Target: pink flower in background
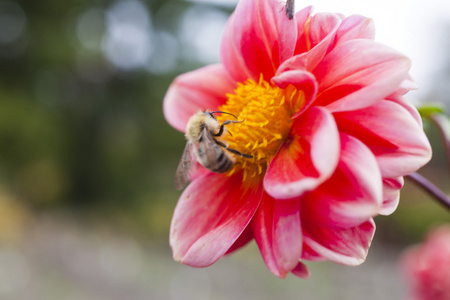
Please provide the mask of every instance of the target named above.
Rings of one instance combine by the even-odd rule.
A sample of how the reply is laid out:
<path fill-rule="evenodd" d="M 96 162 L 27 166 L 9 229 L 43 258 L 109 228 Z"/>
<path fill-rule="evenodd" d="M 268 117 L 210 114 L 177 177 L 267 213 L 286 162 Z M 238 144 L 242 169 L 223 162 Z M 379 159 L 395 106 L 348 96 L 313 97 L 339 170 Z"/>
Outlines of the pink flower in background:
<path fill-rule="evenodd" d="M 410 294 L 408 299 L 415 300 L 446 300 L 450 299 L 450 226 L 442 226 L 430 232 L 423 244 L 417 246 L 406 251 L 402 259 L 402 270 L 408 285 Z"/>
<path fill-rule="evenodd" d="M 174 128 L 184 132 L 191 116 L 201 110 L 225 111 L 244 121 L 227 125 L 228 132 L 216 138 L 224 144 L 251 157 L 234 156 L 236 164 L 223 174 L 214 173 L 200 167 L 181 196 L 175 210 L 171 226 L 170 242 L 175 260 L 196 267 L 206 267 L 254 238 L 268 268 L 275 276 L 284 277 L 290 273 L 306 278 L 310 273 L 301 260 L 328 260 L 347 265 L 358 265 L 365 260 L 375 229 L 373 216 L 393 213 L 397 206 L 404 176 L 415 171 L 430 160 L 431 150 L 416 109 L 401 96 L 414 87 L 408 76 L 410 62 L 404 55 L 373 41 L 374 29 L 372 20 L 356 15 L 345 18 L 338 14 L 324 13 L 311 14 L 311 6 L 297 12 L 292 20 L 286 17 L 282 3 L 276 0 L 242 0 L 229 20 L 222 38 L 220 53 L 221 62 L 181 75 L 174 80 L 164 99 L 164 113 L 167 120 Z M 216 116 L 220 124 L 231 117 L 227 114 Z"/>

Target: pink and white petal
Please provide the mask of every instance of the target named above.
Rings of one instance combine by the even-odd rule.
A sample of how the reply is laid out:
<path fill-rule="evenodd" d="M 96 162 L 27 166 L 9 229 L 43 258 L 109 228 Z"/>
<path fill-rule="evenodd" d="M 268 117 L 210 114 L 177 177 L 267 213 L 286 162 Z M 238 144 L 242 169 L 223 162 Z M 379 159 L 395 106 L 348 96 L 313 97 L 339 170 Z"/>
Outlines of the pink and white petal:
<path fill-rule="evenodd" d="M 311 49 L 315 47 L 319 44 L 325 39 L 329 38 L 330 36 L 334 37 L 334 35 L 339 27 L 341 21 L 340 17 L 336 14 L 323 12 L 320 12 L 311 17 L 309 22 L 305 31 L 307 36 L 307 40 L 308 48 Z"/>
<path fill-rule="evenodd" d="M 257 209 L 261 200 L 262 190 L 261 185 L 255 188 L 246 188 L 242 186 L 242 174 L 237 174 L 230 176 L 210 172 L 198 178 L 188 186 L 181 196 L 175 209 L 171 225 L 170 238 L 170 244 L 172 248 L 174 259 L 188 265 L 196 267 L 205 267 L 212 264 L 223 256 L 242 234 L 248 225 Z"/>
<path fill-rule="evenodd" d="M 279 149 L 277 153 L 270 163 L 267 170 L 263 181 L 265 190 L 273 197 L 277 199 L 287 199 L 299 197 L 306 192 L 314 189 L 330 177 L 334 172 L 338 162 L 340 149 L 339 140 L 339 134 L 334 120 L 331 114 L 323 108 L 319 107 L 312 107 L 294 120 L 291 129 L 291 131 L 286 141 Z"/>
<path fill-rule="evenodd" d="M 281 88 L 286 89 L 290 85 L 295 87 L 296 91 L 300 91 L 303 93 L 303 97 L 294 97 L 291 99 L 287 99 L 287 105 L 292 108 L 296 108 L 294 114 L 291 118 L 296 118 L 307 109 L 309 108 L 315 98 L 317 92 L 318 86 L 316 81 L 313 75 L 307 71 L 295 70 L 287 71 L 282 73 L 277 76 L 272 78 L 272 82 Z M 288 102 L 294 100 L 295 102 L 300 101 L 300 103 L 290 103 Z"/>
<path fill-rule="evenodd" d="M 171 84 L 164 98 L 163 105 L 163 109 L 164 115 L 169 124 L 178 130 L 184 132 L 188 121 L 191 116 L 200 110 L 206 110 L 204 109 L 214 110 L 221 105 L 225 103 L 227 99 L 226 94 L 233 92 L 237 85 L 228 74 L 221 64 L 207 66 L 178 76 Z"/>
<path fill-rule="evenodd" d="M 303 249 L 302 254 L 301 260 L 302 259 L 310 261 L 326 261 L 327 259 L 312 249 L 308 244 L 304 243 L 302 249 Z"/>
<path fill-rule="evenodd" d="M 257 244 L 259 248 L 264 261 L 268 269 L 276 276 L 282 278 L 284 277 L 284 275 L 279 268 L 277 263 L 276 258 L 272 249 L 273 245 L 273 230 L 272 226 L 273 222 L 273 208 L 274 202 L 272 199 L 266 200 L 264 196 L 257 212 L 256 213 L 253 224 L 254 226 L 254 237 Z"/>
<path fill-rule="evenodd" d="M 233 14 L 227 23 L 221 43 L 220 54 L 221 60 L 225 67 L 235 80 L 242 82 L 248 79 L 258 80 L 261 73 L 267 81 L 273 76 L 279 65 L 285 60 L 293 55 L 297 36 L 297 27 L 296 22 L 289 20 L 286 16 L 283 8 L 283 4 L 278 1 L 257 0 L 239 1 Z"/>
<path fill-rule="evenodd" d="M 235 251 L 247 245 L 254 238 L 253 229 L 253 224 L 249 223 L 246 228 L 241 234 L 237 240 L 234 243 L 227 251 L 225 254 L 226 255 L 230 254 Z"/>
<path fill-rule="evenodd" d="M 307 72 L 307 63 L 308 65 L 307 58 L 307 53 L 303 53 L 298 55 L 297 55 L 290 58 L 284 61 L 279 67 L 276 73 L 276 76 L 278 76 L 284 72 L 289 71 L 296 70 L 303 71 Z"/>
<path fill-rule="evenodd" d="M 386 99 L 394 102 L 400 105 L 407 110 L 416 121 L 419 125 L 421 127 L 423 126 L 422 121 L 422 119 L 416 107 L 410 102 L 403 97 L 391 97 L 387 99 Z"/>
<path fill-rule="evenodd" d="M 396 178 L 414 172 L 427 163 L 431 157 L 431 147 L 427 138 L 421 126 L 408 110 L 401 105 L 393 101 L 383 100 L 368 108 L 357 111 L 351 111 L 334 114 L 340 131 L 347 133 L 357 138 L 367 145 L 375 155 L 383 177 L 390 178 Z"/>
<path fill-rule="evenodd" d="M 306 40 L 305 27 L 309 22 L 310 18 L 313 8 L 312 6 L 308 6 L 299 11 L 295 14 L 295 19 L 297 23 L 297 40 L 295 48 L 295 54 L 300 54 L 308 51 Z"/>
<path fill-rule="evenodd" d="M 256 81 L 256 74 L 247 68 L 245 60 L 241 52 L 239 40 L 235 42 L 236 38 L 235 28 L 239 25 L 236 14 L 231 14 L 225 29 L 222 36 L 220 48 L 220 59 L 222 63 L 226 66 L 229 72 L 236 82 L 245 82 L 247 79 L 252 78 Z"/>
<path fill-rule="evenodd" d="M 336 32 L 341 23 L 341 19 L 338 14 L 326 13 L 318 13 L 312 17 L 306 30 L 306 42 L 308 51 L 307 54 L 307 60 L 308 64 L 307 69 L 311 71 L 319 64 L 332 47 L 334 42 Z"/>
<path fill-rule="evenodd" d="M 307 266 L 301 262 L 298 263 L 298 264 L 291 272 L 296 276 L 303 279 L 308 279 L 310 276 L 310 272 Z"/>
<path fill-rule="evenodd" d="M 347 41 L 357 39 L 368 39 L 373 40 L 375 35 L 375 28 L 373 20 L 359 15 L 351 15 L 351 16 L 344 18 L 339 28 L 336 33 L 336 37 L 335 46 Z"/>
<path fill-rule="evenodd" d="M 306 221 L 303 227 L 304 241 L 315 251 L 329 260 L 341 264 L 355 266 L 364 262 L 366 258 L 375 230 L 375 222 L 371 219 L 366 222 L 358 226 L 350 228 L 343 228 L 323 227 Z"/>
<path fill-rule="evenodd" d="M 381 210 L 380 209 L 379 214 L 384 215 L 390 215 L 395 211 L 398 206 L 400 197 L 400 190 L 403 186 L 404 182 L 403 177 L 399 177 L 397 178 L 383 178 L 383 202 Z"/>
<path fill-rule="evenodd" d="M 302 199 L 302 215 L 305 222 L 313 222 L 324 226 L 337 227 L 351 227 L 358 226 L 379 213 L 382 203 L 382 178 L 375 158 L 371 151 L 360 141 L 353 137 L 342 133 L 341 136 L 341 152 L 339 164 L 333 176 L 313 191 L 305 195 Z"/>
<path fill-rule="evenodd" d="M 302 252 L 302 234 L 300 221 L 299 200 L 297 199 L 293 200 L 279 201 L 264 193 L 261 202 L 261 204 L 256 214 L 254 224 L 254 236 L 266 265 L 273 274 L 279 277 L 283 278 L 297 266 Z"/>
<path fill-rule="evenodd" d="M 408 92 L 412 90 L 416 90 L 418 89 L 418 85 L 408 76 L 400 85 L 398 89 L 392 94 L 387 97 L 387 98 L 391 99 L 392 98 L 396 98 L 400 97 L 404 95 Z"/>
<path fill-rule="evenodd" d="M 294 16 L 294 20 L 289 20 L 285 14 L 285 10 L 279 10 L 280 4 L 278 1 L 269 1 L 271 5 L 271 11 L 268 11 L 268 13 L 273 13 L 276 19 L 277 32 L 277 36 L 276 40 L 274 44 L 276 47 L 278 44 L 278 49 L 275 49 L 273 59 L 274 61 L 278 61 L 276 67 L 274 70 L 275 72 L 279 65 L 287 59 L 293 56 L 298 35 L 297 28 L 297 24 L 295 20 L 295 14 Z M 268 20 L 271 16 L 268 14 L 265 20 Z M 284 9 L 284 5 L 282 2 L 281 5 Z M 278 52 L 278 58 L 275 57 Z M 263 0 L 259 0 L 259 1 L 267 2 Z"/>
<path fill-rule="evenodd" d="M 396 91 L 404 79 L 407 78 L 410 65 L 409 59 L 401 54 L 385 46 L 366 39 L 358 39 L 345 42 L 339 45 L 324 58 L 313 72 L 319 84 L 319 91 L 314 105 L 326 106 L 332 112 L 355 110 L 370 106 L 385 98 Z"/>
<path fill-rule="evenodd" d="M 287 273 L 297 266 L 302 252 L 302 246 L 303 242 L 302 237 L 302 233 L 300 221 L 300 205 L 299 200 L 278 201 L 273 199 L 275 201 L 273 209 L 273 222 L 272 226 L 273 232 L 273 249 L 277 264 L 282 272 Z"/>

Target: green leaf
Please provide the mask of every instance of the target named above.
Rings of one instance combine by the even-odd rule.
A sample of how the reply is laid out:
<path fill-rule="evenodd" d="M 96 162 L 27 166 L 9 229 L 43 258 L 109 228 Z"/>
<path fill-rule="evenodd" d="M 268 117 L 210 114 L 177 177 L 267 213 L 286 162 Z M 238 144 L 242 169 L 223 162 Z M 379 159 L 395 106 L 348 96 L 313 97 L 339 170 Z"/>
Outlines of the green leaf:
<path fill-rule="evenodd" d="M 426 103 L 418 107 L 417 108 L 419 113 L 422 117 L 423 118 L 428 118 L 433 114 L 445 114 L 445 107 L 440 103 Z"/>

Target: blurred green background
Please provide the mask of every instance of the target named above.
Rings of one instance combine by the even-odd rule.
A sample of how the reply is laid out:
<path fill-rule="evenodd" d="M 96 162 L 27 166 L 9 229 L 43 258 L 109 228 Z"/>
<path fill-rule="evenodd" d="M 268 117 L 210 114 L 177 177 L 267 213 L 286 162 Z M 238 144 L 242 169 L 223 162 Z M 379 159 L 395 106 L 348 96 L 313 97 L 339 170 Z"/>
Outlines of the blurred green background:
<path fill-rule="evenodd" d="M 285 281 L 276 279 L 266 269 L 254 245 L 206 270 L 190 269 L 172 262 L 168 239 L 171 215 L 180 193 L 174 189 L 173 176 L 185 143 L 184 137 L 165 122 L 162 112 L 162 99 L 174 76 L 217 60 L 218 43 L 223 26 L 234 7 L 233 1 L 149 1 L 127 0 L 116 1 L 58 0 L 21 1 L 0 0 L 0 299 L 228 299 L 269 299 L 282 294 L 287 298 L 297 299 L 297 291 L 302 290 L 307 299 L 327 299 L 329 294 L 341 299 L 359 299 L 359 290 L 344 288 L 365 273 L 368 277 L 361 289 L 362 295 L 375 284 L 392 279 L 383 275 L 391 271 L 400 251 L 408 245 L 420 241 L 430 225 L 450 221 L 450 213 L 408 182 L 404 188 L 400 207 L 391 217 L 377 217 L 378 232 L 366 267 L 348 268 L 327 263 L 309 265 L 318 278 L 303 282 L 292 277 Z M 436 131 L 429 123 L 424 124 L 434 144 L 434 159 L 421 173 L 450 193 L 448 170 Z M 450 73 L 450 59 L 447 59 L 433 92 L 421 101 L 445 102 Z M 385 294 L 374 294 L 373 299 L 388 299 Z M 394 286 L 393 293 L 401 294 L 402 288 Z M 333 276 L 346 273 L 338 283 Z M 263 289 L 260 281 L 267 283 Z"/>
<path fill-rule="evenodd" d="M 15 198 L 15 202 L 34 212 L 50 211 L 63 208 L 76 213 L 101 214 L 105 217 L 122 218 L 130 226 L 136 225 L 147 234 L 167 234 L 167 222 L 161 226 L 162 220 L 170 219 L 171 211 L 179 195 L 173 188 L 173 174 L 185 142 L 182 134 L 175 131 L 165 122 L 162 113 L 162 100 L 169 84 L 177 74 L 199 67 L 203 63 L 192 55 L 192 45 L 180 37 L 179 29 L 183 20 L 180 16 L 187 13 L 196 13 L 191 4 L 181 1 L 86 1 L 74 0 L 70 1 L 29 1 L 24 3 L 0 0 L 0 182 L 3 192 Z M 198 9 L 214 11 L 225 16 L 231 11 L 203 5 Z"/>

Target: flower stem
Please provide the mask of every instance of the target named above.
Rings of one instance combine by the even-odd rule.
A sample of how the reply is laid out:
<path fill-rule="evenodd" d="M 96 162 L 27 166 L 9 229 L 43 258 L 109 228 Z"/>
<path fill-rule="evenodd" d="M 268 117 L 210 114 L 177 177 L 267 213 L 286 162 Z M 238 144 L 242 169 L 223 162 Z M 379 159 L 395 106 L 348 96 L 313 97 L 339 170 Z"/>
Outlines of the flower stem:
<path fill-rule="evenodd" d="M 450 198 L 436 186 L 424 177 L 417 173 L 412 173 L 407 176 L 407 178 L 408 178 L 419 186 L 424 190 L 430 195 L 432 196 L 440 203 L 450 210 Z"/>

